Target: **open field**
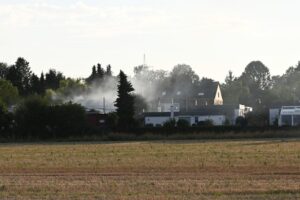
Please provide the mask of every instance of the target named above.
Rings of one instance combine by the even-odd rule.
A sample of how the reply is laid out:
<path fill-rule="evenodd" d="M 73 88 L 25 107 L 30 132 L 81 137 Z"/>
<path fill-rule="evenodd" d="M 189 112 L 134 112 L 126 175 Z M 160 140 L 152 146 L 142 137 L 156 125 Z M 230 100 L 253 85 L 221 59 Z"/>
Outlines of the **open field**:
<path fill-rule="evenodd" d="M 300 199 L 300 139 L 290 139 L 288 140 L 258 140 L 220 141 L 166 141 L 119 143 L 93 143 L 17 144 L 0 144 L 0 199 L 259 199 Z"/>

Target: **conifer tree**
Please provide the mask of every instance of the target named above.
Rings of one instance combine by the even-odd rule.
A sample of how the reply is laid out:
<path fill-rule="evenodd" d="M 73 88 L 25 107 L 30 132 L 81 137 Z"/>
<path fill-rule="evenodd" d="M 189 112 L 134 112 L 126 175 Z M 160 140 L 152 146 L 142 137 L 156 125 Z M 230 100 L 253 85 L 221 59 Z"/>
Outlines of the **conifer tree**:
<path fill-rule="evenodd" d="M 111 65 L 107 65 L 105 75 L 108 76 L 112 76 L 112 74 Z"/>
<path fill-rule="evenodd" d="M 104 69 L 100 66 L 102 65 L 98 63 L 97 66 L 97 78 L 101 80 L 104 76 Z"/>
<path fill-rule="evenodd" d="M 116 100 L 115 105 L 117 109 L 117 113 L 119 120 L 118 124 L 119 128 L 123 130 L 127 130 L 133 127 L 134 123 L 134 97 L 131 93 L 135 90 L 134 89 L 132 85 L 127 79 L 127 77 L 125 73 L 121 70 L 119 76 L 118 75 L 119 80 L 118 87 L 118 97 Z"/>

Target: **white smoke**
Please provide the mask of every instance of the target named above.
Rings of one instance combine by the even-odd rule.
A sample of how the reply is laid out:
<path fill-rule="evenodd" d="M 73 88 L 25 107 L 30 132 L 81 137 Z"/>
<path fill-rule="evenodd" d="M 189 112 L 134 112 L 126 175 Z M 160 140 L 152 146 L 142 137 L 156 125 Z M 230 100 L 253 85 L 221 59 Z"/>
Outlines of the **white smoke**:
<path fill-rule="evenodd" d="M 78 103 L 85 107 L 86 109 L 91 110 L 91 109 L 96 110 L 103 112 L 111 112 L 115 110 L 115 106 L 114 106 L 116 98 L 117 98 L 117 80 L 114 76 L 110 78 L 105 78 L 105 80 L 104 81 L 100 83 L 96 81 L 90 86 L 89 85 L 88 91 L 83 94 L 81 94 L 73 95 L 71 99 L 70 100 L 75 103 Z"/>
<path fill-rule="evenodd" d="M 59 100 L 65 102 L 71 102 L 80 104 L 88 110 L 95 110 L 108 113 L 116 110 L 114 105 L 117 98 L 117 93 L 118 77 L 111 76 L 113 77 L 107 77 L 102 81 L 96 81 L 90 85 L 84 90 L 78 90 L 80 91 L 74 89 L 69 95 L 65 96 L 62 95 L 58 92 L 51 95 L 53 100 Z M 139 95 L 144 98 L 147 103 L 149 108 L 151 102 L 154 100 L 158 89 L 159 91 L 159 86 L 157 82 L 149 80 L 148 74 L 141 77 L 128 77 L 128 81 L 129 80 L 133 86 L 134 90 L 134 94 Z"/>

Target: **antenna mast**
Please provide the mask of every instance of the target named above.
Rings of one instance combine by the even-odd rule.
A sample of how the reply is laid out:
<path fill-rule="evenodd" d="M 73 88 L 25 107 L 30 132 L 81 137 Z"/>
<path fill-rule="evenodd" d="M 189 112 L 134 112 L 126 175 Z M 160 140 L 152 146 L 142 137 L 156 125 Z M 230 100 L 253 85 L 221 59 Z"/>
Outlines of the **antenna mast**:
<path fill-rule="evenodd" d="M 146 55 L 144 53 L 143 60 L 143 67 L 146 67 Z"/>

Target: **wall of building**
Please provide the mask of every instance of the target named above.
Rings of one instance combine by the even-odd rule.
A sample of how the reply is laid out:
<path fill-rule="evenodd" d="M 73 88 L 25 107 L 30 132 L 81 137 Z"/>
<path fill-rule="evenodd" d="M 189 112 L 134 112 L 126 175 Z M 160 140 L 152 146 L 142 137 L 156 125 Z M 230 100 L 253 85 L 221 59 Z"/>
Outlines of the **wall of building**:
<path fill-rule="evenodd" d="M 153 124 L 151 125 L 156 126 L 158 125 L 161 126 L 167 121 L 170 120 L 170 117 L 152 116 L 154 117 L 145 117 L 145 125 Z"/>
<path fill-rule="evenodd" d="M 271 126 L 275 124 L 273 123 L 277 120 L 279 120 L 280 110 L 279 108 L 273 108 L 275 109 L 270 109 L 269 112 L 269 125 Z"/>
<path fill-rule="evenodd" d="M 224 125 L 226 118 L 224 115 L 212 115 L 210 116 L 176 116 L 175 119 L 177 122 L 180 118 L 181 119 L 187 120 L 190 124 L 191 125 L 197 124 L 198 122 L 205 121 L 209 120 L 212 121 L 213 125 L 218 126 Z M 147 125 L 151 124 L 154 126 L 163 126 L 163 125 L 166 121 L 170 120 L 171 117 L 153 116 L 149 117 L 145 117 L 145 125 Z"/>
<path fill-rule="evenodd" d="M 269 114 L 270 121 L 270 125 L 274 125 L 272 123 L 272 121 L 276 120 L 277 117 L 278 121 L 278 125 L 281 126 L 300 126 L 300 106 L 282 106 L 281 108 L 271 109 L 269 110 L 270 116 Z"/>
<path fill-rule="evenodd" d="M 205 121 L 209 120 L 213 122 L 213 125 L 218 126 L 224 125 L 226 118 L 224 115 L 214 115 L 212 116 L 198 116 L 198 120 L 199 122 L 201 121 Z M 194 118 L 195 120 L 195 117 Z"/>

